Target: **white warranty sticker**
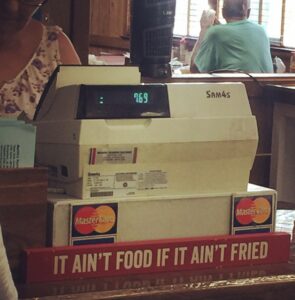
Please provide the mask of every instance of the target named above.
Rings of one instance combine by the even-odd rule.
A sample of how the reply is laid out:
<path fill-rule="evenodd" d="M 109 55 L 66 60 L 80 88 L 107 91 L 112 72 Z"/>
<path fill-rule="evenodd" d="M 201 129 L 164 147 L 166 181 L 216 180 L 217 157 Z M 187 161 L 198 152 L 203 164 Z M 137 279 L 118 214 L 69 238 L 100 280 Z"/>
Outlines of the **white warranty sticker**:
<path fill-rule="evenodd" d="M 90 149 L 89 164 L 92 165 L 100 164 L 104 163 L 111 164 L 120 164 L 124 163 L 125 164 L 129 163 L 132 164 L 136 163 L 137 155 L 137 149 L 135 146 L 134 148 L 118 149 L 110 149 L 92 148 Z"/>
<path fill-rule="evenodd" d="M 138 179 L 138 189 L 141 190 L 160 189 L 167 189 L 168 183 L 167 177 L 167 173 L 161 170 L 150 170 L 150 171 L 142 173 L 139 174 Z"/>
<path fill-rule="evenodd" d="M 132 195 L 141 194 L 144 190 L 148 190 L 167 189 L 168 185 L 167 178 L 167 173 L 160 170 L 152 170 L 144 172 L 118 172 L 110 173 L 92 172 L 88 172 L 85 174 L 87 178 L 86 189 L 86 193 L 88 197 L 96 197 L 119 196 L 128 196 Z"/>

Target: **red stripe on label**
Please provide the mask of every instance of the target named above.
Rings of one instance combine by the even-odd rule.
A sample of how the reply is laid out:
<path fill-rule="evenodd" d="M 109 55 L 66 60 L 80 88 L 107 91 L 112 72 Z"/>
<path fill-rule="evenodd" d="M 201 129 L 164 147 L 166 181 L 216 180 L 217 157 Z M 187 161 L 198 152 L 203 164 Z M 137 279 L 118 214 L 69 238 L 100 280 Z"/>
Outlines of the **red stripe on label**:
<path fill-rule="evenodd" d="M 138 148 L 136 146 L 134 149 L 133 157 L 133 161 L 131 161 L 135 164 L 137 160 L 137 152 Z"/>
<path fill-rule="evenodd" d="M 89 163 L 90 165 L 94 165 L 96 162 L 96 148 L 90 148 L 90 152 Z"/>
<path fill-rule="evenodd" d="M 96 148 L 93 148 L 92 159 L 92 164 L 95 165 L 96 163 L 96 155 L 97 151 L 96 153 Z"/>
<path fill-rule="evenodd" d="M 89 165 L 91 165 L 92 159 L 92 148 L 90 148 L 89 159 L 89 163 L 88 161 Z"/>

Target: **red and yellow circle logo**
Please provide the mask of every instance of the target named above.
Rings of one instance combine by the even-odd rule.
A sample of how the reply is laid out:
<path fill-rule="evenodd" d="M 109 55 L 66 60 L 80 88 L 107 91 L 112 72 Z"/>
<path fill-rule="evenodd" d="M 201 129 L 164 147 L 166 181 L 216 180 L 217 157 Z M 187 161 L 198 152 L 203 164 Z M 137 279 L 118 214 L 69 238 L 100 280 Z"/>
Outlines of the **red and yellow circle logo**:
<path fill-rule="evenodd" d="M 265 198 L 263 197 L 258 197 L 253 200 L 252 198 L 243 198 L 237 205 L 235 211 L 236 220 L 241 224 L 244 225 L 248 225 L 252 223 L 253 222 L 257 224 L 262 224 L 266 222 L 269 218 L 272 210 L 270 202 Z"/>
<path fill-rule="evenodd" d="M 102 205 L 96 208 L 89 206 L 84 207 L 78 210 L 74 218 L 74 224 L 75 230 L 81 234 L 86 235 L 90 234 L 94 231 L 101 234 L 109 232 L 114 226 L 116 222 L 116 214 L 112 207 L 106 205 Z"/>

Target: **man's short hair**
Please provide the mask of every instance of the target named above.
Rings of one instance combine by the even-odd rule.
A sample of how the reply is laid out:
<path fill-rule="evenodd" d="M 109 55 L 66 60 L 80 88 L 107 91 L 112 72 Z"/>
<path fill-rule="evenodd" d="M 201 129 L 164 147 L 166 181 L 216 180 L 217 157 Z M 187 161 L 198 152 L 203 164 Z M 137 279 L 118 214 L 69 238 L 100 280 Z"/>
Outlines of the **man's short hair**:
<path fill-rule="evenodd" d="M 223 14 L 224 18 L 240 18 L 247 17 L 247 12 L 250 8 L 250 0 L 224 0 L 223 9 Z"/>

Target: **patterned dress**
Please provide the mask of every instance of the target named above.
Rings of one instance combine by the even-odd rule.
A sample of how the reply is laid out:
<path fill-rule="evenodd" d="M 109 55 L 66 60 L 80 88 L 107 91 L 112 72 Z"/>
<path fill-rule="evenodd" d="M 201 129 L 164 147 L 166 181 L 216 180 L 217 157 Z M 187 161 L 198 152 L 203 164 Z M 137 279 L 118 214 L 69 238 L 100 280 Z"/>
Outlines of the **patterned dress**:
<path fill-rule="evenodd" d="M 25 112 L 25 113 L 29 119 L 33 119 L 36 107 L 40 99 L 41 95 L 50 76 L 57 66 L 61 63 L 58 39 L 58 35 L 61 31 L 60 27 L 54 26 L 47 27 L 43 26 L 43 32 L 42 39 L 36 51 L 24 69 L 12 80 L 7 81 L 0 87 L 0 117 L 17 117 L 21 112 Z"/>

